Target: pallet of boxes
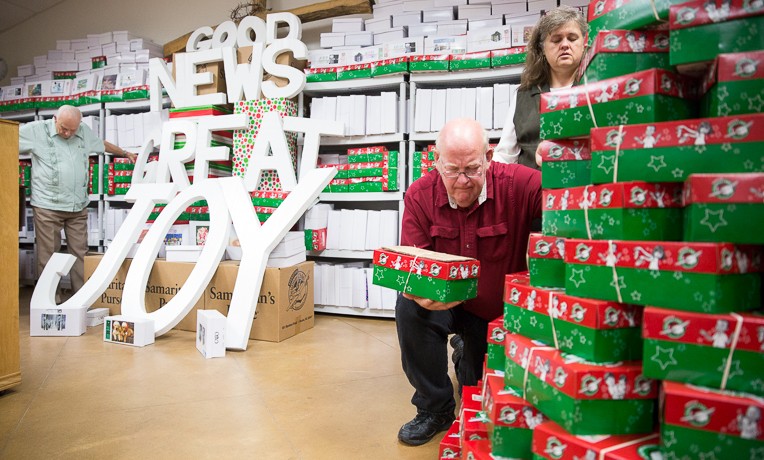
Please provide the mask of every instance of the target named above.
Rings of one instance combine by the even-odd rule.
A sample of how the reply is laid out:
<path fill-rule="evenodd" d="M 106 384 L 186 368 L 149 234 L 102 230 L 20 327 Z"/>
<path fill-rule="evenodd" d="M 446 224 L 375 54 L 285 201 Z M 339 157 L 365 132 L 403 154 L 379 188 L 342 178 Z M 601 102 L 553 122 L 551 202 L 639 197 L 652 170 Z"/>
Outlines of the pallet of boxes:
<path fill-rule="evenodd" d="M 489 325 L 485 373 L 481 386 L 466 392 L 462 404 L 477 409 L 441 441 L 441 457 L 549 459 L 755 459 L 764 457 L 764 326 L 761 283 L 764 218 L 764 114 L 763 5 L 731 1 L 654 2 L 627 0 L 591 2 L 589 9 L 591 47 L 580 68 L 578 86 L 541 95 L 543 218 L 542 233 L 530 235 L 528 248 L 529 272 L 506 275 L 504 316 Z"/>

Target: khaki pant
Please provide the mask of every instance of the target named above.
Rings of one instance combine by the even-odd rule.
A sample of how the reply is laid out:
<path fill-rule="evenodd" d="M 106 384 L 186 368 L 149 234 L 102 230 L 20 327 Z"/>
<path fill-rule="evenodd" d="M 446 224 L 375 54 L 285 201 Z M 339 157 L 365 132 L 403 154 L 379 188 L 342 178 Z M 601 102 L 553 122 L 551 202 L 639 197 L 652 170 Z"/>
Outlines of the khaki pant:
<path fill-rule="evenodd" d="M 70 272 L 73 293 L 77 291 L 84 285 L 84 258 L 88 250 L 88 208 L 75 212 L 57 211 L 37 207 L 33 207 L 37 258 L 37 276 L 39 277 L 52 254 L 61 250 L 61 240 L 60 233 L 63 228 L 69 253 L 75 256 L 76 260 Z"/>

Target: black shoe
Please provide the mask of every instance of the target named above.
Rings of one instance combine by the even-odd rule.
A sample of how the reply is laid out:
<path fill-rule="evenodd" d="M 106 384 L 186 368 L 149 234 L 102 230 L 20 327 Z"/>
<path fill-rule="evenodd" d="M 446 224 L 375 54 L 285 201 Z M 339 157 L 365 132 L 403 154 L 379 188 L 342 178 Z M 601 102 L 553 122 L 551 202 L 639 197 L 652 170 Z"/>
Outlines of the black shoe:
<path fill-rule="evenodd" d="M 416 446 L 424 444 L 431 440 L 437 433 L 447 430 L 452 424 L 455 419 L 453 413 L 446 413 L 438 414 L 423 412 L 419 412 L 415 418 L 401 427 L 398 434 L 398 439 L 402 442 L 409 445 Z"/>

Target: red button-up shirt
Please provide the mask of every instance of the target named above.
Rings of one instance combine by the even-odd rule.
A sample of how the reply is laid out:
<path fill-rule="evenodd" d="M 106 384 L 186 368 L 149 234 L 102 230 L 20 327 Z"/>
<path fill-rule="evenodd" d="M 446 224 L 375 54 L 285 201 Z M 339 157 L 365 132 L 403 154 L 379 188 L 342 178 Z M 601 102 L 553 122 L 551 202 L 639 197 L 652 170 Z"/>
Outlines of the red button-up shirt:
<path fill-rule="evenodd" d="M 527 270 L 526 255 L 531 222 L 540 217 L 542 208 L 541 175 L 539 171 L 515 164 L 505 164 L 493 162 L 486 173 L 486 199 L 483 204 L 474 203 L 469 209 L 453 209 L 449 204 L 446 188 L 439 173 L 434 170 L 413 183 L 406 192 L 401 234 L 401 244 L 450 254 L 476 258 L 481 264 L 477 298 L 465 302 L 464 309 L 489 321 L 503 314 L 503 299 L 504 275 Z"/>

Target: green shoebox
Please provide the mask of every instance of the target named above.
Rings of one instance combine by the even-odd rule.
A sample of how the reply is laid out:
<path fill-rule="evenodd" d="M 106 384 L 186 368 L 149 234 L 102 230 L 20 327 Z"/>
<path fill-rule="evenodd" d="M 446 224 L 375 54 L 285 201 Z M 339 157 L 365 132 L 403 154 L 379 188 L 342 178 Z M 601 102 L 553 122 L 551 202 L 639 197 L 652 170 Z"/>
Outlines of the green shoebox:
<path fill-rule="evenodd" d="M 491 61 L 491 67 L 495 68 L 516 65 L 524 65 L 526 58 L 526 47 L 515 47 L 512 48 L 496 50 L 492 50 L 490 55 Z"/>
<path fill-rule="evenodd" d="M 547 343 L 554 343 L 556 335 L 559 350 L 573 354 L 588 361 L 600 363 L 642 359 L 641 323 L 642 307 L 631 305 L 569 296 L 558 290 L 549 290 L 530 286 L 527 275 L 507 275 L 505 284 L 504 305 L 505 328 L 510 333 L 518 334 Z"/>
<path fill-rule="evenodd" d="M 573 187 L 591 184 L 591 153 L 589 147 L 588 139 L 566 139 L 553 141 L 542 141 L 538 147 L 542 158 L 541 170 L 542 174 L 542 188 L 547 189 Z"/>
<path fill-rule="evenodd" d="M 761 398 L 746 394 L 686 385 L 680 383 L 665 381 L 663 385 L 663 397 L 661 425 L 661 450 L 665 458 L 715 459 L 759 459 L 764 449 L 764 436 L 762 432 L 760 414 L 764 412 L 764 402 Z"/>
<path fill-rule="evenodd" d="M 548 420 L 527 401 L 522 398 L 520 393 L 514 389 L 505 387 L 502 375 L 486 375 L 483 398 L 483 410 L 489 418 L 488 432 L 491 443 L 491 454 L 497 458 L 530 459 L 533 429 L 537 425 Z"/>
<path fill-rule="evenodd" d="M 529 235 L 528 252 L 528 263 L 530 279 L 530 284 L 536 287 L 559 288 L 563 288 L 565 283 L 564 278 L 565 269 L 563 260 L 564 250 L 564 238 L 553 236 L 545 236 L 539 233 L 532 233 Z"/>
<path fill-rule="evenodd" d="M 408 57 L 404 56 L 402 57 L 393 58 L 380 61 L 376 61 L 371 64 L 371 77 L 404 73 L 408 73 Z"/>
<path fill-rule="evenodd" d="M 371 78 L 372 74 L 372 68 L 371 63 L 364 63 L 360 64 L 355 64 L 336 68 L 337 81 L 344 80 L 364 78 Z"/>
<path fill-rule="evenodd" d="M 373 284 L 389 288 L 406 293 L 443 302 L 466 300 L 476 297 L 480 263 L 474 259 L 404 246 L 392 246 L 375 250 L 373 260 Z"/>
<path fill-rule="evenodd" d="M 678 121 L 663 123 L 632 125 L 615 128 L 591 129 L 592 172 L 592 182 L 596 184 L 623 181 L 643 180 L 649 182 L 684 182 L 690 174 L 705 173 L 746 173 L 764 170 L 764 156 L 760 155 L 764 148 L 764 113 L 735 116 Z"/>
<path fill-rule="evenodd" d="M 617 183 L 549 190 L 543 190 L 542 231 L 545 235 L 554 235 L 567 238 L 584 238 L 622 240 L 660 240 L 677 241 L 682 239 L 682 183 L 675 183 L 620 182 Z"/>
<path fill-rule="evenodd" d="M 727 313 L 737 311 L 755 310 L 761 306 L 760 294 L 761 247 L 714 243 L 635 241 L 604 241 L 568 239 L 565 244 L 566 282 L 566 294 L 577 296 L 704 313 Z"/>
<path fill-rule="evenodd" d="M 577 73 L 577 79 L 580 84 L 591 83 L 620 76 L 629 73 L 656 68 L 668 70 L 674 70 L 669 63 L 669 31 L 652 31 L 610 30 L 599 32 L 596 37 L 592 46 L 588 50 Z"/>
<path fill-rule="evenodd" d="M 289 192 L 277 191 L 254 191 L 250 193 L 252 203 L 254 206 L 273 207 L 275 208 L 280 206 L 289 194 Z"/>
<path fill-rule="evenodd" d="M 588 13 L 589 31 L 588 35 L 591 42 L 601 30 L 615 30 L 620 29 L 633 30 L 655 25 L 665 22 L 669 16 L 669 7 L 673 4 L 681 3 L 686 0 L 598 0 L 589 4 Z"/>
<path fill-rule="evenodd" d="M 488 324 L 487 343 L 487 348 L 486 367 L 489 369 L 495 370 L 503 372 L 505 365 L 504 338 L 506 331 L 503 325 L 503 320 L 501 317 L 492 321 Z"/>
<path fill-rule="evenodd" d="M 409 70 L 411 73 L 422 72 L 449 72 L 449 67 L 450 55 L 446 54 L 435 54 L 431 55 L 415 55 L 409 56 Z"/>
<path fill-rule="evenodd" d="M 534 431 L 532 450 L 539 460 L 558 460 L 562 459 L 583 460 L 660 460 L 659 444 L 659 433 L 655 432 L 651 434 L 591 436 L 575 436 L 569 433 L 556 423 L 549 421 L 538 426 Z"/>
<path fill-rule="evenodd" d="M 328 68 L 306 68 L 304 71 L 306 75 L 306 82 L 309 83 L 318 82 L 337 81 L 337 68 L 330 67 Z"/>
<path fill-rule="evenodd" d="M 715 315 L 647 307 L 644 311 L 643 321 L 644 355 L 643 369 L 645 376 L 656 379 L 666 380 L 719 389 L 724 385 L 727 390 L 744 392 L 764 396 L 764 353 L 757 338 L 764 329 L 764 315 L 747 313 Z M 732 361 L 725 380 L 725 371 L 728 358 Z"/>
<path fill-rule="evenodd" d="M 632 361 L 604 364 L 593 364 L 579 357 L 561 352 L 551 347 L 540 346 L 538 342 L 517 334 L 506 334 L 507 349 L 512 348 L 514 352 L 507 351 L 507 371 L 505 375 L 505 384 L 511 371 L 511 380 L 520 380 L 526 400 L 530 401 L 539 411 L 573 435 L 618 435 L 648 433 L 654 431 L 654 414 L 658 392 L 657 383 L 642 376 L 642 361 Z"/>
<path fill-rule="evenodd" d="M 764 173 L 752 173 L 748 174 L 692 174 L 685 183 L 684 241 L 725 242 L 739 244 L 751 244 L 764 245 L 764 231 L 751 231 L 751 229 L 764 229 Z"/>
<path fill-rule="evenodd" d="M 491 68 L 491 55 L 489 50 L 484 52 L 477 52 L 451 55 L 449 69 L 452 71 L 469 70 L 485 68 Z"/>
<path fill-rule="evenodd" d="M 672 5 L 670 9 L 669 25 L 670 29 L 670 63 L 676 66 L 698 63 L 715 59 L 719 54 L 749 51 L 756 51 L 764 49 L 764 7 L 758 2 L 710 2 L 706 0 L 694 0 L 688 2 Z"/>
<path fill-rule="evenodd" d="M 705 77 L 702 84 L 701 115 L 707 117 L 713 117 L 735 115 L 750 113 L 759 113 L 764 111 L 764 63 L 764 50 L 739 53 L 723 54 L 718 55 Z"/>
<path fill-rule="evenodd" d="M 149 99 L 149 91 L 148 86 L 140 86 L 142 87 L 129 88 L 125 89 L 122 95 L 124 100 L 136 100 Z"/>
<path fill-rule="evenodd" d="M 388 173 L 388 168 L 386 163 L 382 162 L 367 162 L 365 163 L 356 163 L 348 164 L 348 178 L 369 177 L 381 177 L 383 174 Z"/>
<path fill-rule="evenodd" d="M 695 114 L 694 88 L 685 77 L 662 69 L 651 69 L 604 80 L 594 83 L 541 94 L 540 106 L 540 137 L 546 140 L 589 136 L 590 130 L 596 126 L 613 126 L 687 119 Z"/>

